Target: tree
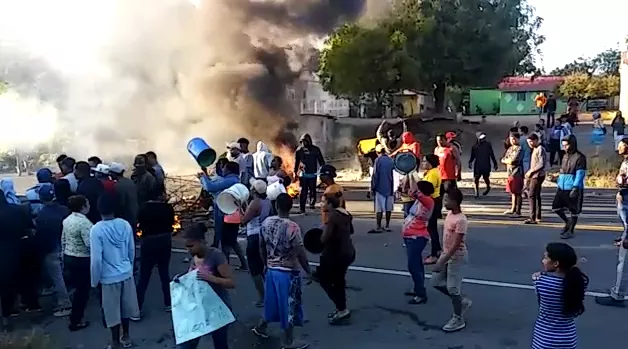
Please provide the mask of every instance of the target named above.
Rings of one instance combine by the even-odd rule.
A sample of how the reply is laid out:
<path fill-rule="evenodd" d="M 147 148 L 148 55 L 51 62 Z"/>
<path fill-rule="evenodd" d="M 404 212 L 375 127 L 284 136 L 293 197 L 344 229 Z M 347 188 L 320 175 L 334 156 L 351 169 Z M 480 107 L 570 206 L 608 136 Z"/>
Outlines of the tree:
<path fill-rule="evenodd" d="M 615 96 L 619 94 L 620 81 L 618 76 L 611 75 L 605 76 L 590 76 L 585 73 L 568 75 L 560 86 L 559 85 L 557 93 L 566 98 L 573 96 L 581 100 L 584 100 L 598 98 L 605 98 Z"/>
<path fill-rule="evenodd" d="M 581 57 L 571 63 L 566 64 L 563 68 L 557 68 L 550 72 L 550 75 L 565 76 L 575 74 L 586 74 L 590 76 L 597 75 L 608 75 L 619 76 L 619 71 L 621 56 L 621 51 L 614 49 L 608 49 L 591 58 L 585 58 Z"/>
<path fill-rule="evenodd" d="M 326 47 L 322 51 L 318 74 L 324 88 L 336 96 L 348 99 L 355 103 L 371 98 L 379 108 L 388 104 L 392 93 L 399 90 L 410 87 L 418 69 L 417 63 L 406 51 L 406 38 L 403 32 L 398 30 L 390 31 L 386 28 L 378 27 L 366 28 L 353 24 L 340 27 L 326 42 Z"/>
<path fill-rule="evenodd" d="M 389 96 L 391 92 L 403 89 L 421 89 L 433 92 L 437 111 L 443 111 L 446 86 L 493 86 L 505 75 L 537 72 L 533 58 L 544 38 L 537 33 L 542 22 L 525 0 L 396 0 L 390 13 L 371 28 L 362 28 L 356 25 L 345 26 L 336 31 L 328 40 L 328 47 L 323 51 L 319 73 L 325 88 L 334 95 L 355 100 L 365 96 Z"/>
<path fill-rule="evenodd" d="M 542 21 L 527 4 L 525 0 L 424 0 L 419 2 L 414 0 L 400 0 L 396 2 L 390 26 L 403 28 L 408 38 L 412 54 L 421 63 L 420 84 L 425 87 L 433 87 L 437 111 L 441 111 L 444 106 L 445 89 L 448 85 L 459 86 L 488 86 L 496 84 L 503 76 L 513 74 L 533 73 L 537 71 L 533 57 L 544 37 L 537 34 Z"/>

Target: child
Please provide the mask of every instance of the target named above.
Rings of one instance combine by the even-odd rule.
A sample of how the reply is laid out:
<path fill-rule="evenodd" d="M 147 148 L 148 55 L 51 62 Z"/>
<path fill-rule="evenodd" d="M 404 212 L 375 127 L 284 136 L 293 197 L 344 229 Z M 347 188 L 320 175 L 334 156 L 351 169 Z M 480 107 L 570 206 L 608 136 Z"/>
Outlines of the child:
<path fill-rule="evenodd" d="M 577 336 L 575 322 L 575 318 L 585 311 L 583 303 L 585 292 L 589 279 L 576 265 L 577 257 L 573 248 L 565 243 L 549 243 L 542 260 L 544 271 L 535 273 L 532 277 L 538 297 L 539 311 L 534 329 L 532 344 L 532 349 L 558 348 L 577 348 Z"/>
<path fill-rule="evenodd" d="M 443 240 L 443 251 L 436 264 L 433 269 L 433 287 L 444 294 L 451 298 L 453 306 L 454 313 L 452 317 L 441 329 L 446 332 L 455 332 L 463 329 L 467 326 L 463 316 L 473 303 L 467 298 L 463 298 L 461 294 L 461 289 L 463 278 L 463 268 L 467 263 L 468 257 L 468 253 L 465 241 L 468 223 L 466 216 L 461 212 L 461 204 L 463 196 L 459 189 L 454 188 L 444 194 L 443 203 L 445 208 L 449 211 L 444 223 Z"/>
<path fill-rule="evenodd" d="M 190 267 L 190 271 L 198 269 L 198 279 L 207 282 L 225 304 L 227 307 L 231 308 L 231 304 L 228 292 L 228 289 L 234 289 L 235 285 L 232 275 L 232 271 L 224 255 L 219 249 L 207 245 L 205 238 L 206 226 L 200 222 L 188 228 L 184 233 L 185 243 L 188 252 L 194 257 Z M 211 333 L 215 349 L 228 349 L 228 325 Z M 179 344 L 179 349 L 197 349 L 201 337 Z"/>

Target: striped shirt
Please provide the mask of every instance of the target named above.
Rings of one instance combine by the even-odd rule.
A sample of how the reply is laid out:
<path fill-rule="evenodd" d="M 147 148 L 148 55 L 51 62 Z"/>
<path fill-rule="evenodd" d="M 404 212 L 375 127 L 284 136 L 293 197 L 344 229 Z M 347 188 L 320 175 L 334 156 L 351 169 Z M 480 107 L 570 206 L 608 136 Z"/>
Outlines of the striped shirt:
<path fill-rule="evenodd" d="M 532 342 L 532 349 L 573 349 L 577 348 L 577 337 L 575 321 L 574 317 L 563 315 L 563 308 L 562 294 L 563 288 L 563 278 L 552 274 L 542 273 L 534 283 L 539 302 L 539 311 L 535 325 Z"/>

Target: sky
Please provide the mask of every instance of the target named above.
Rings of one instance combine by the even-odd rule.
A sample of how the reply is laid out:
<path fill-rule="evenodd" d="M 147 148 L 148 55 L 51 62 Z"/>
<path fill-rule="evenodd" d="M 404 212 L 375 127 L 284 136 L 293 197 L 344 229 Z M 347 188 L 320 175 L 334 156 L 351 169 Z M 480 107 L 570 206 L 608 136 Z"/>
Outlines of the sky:
<path fill-rule="evenodd" d="M 553 69 L 574 61 L 579 57 L 591 57 L 609 48 L 622 48 L 621 46 L 628 35 L 628 0 L 528 0 L 529 4 L 536 8 L 537 15 L 545 19 L 540 32 L 546 36 L 546 41 L 541 47 L 542 55 L 540 63 L 548 73 Z"/>

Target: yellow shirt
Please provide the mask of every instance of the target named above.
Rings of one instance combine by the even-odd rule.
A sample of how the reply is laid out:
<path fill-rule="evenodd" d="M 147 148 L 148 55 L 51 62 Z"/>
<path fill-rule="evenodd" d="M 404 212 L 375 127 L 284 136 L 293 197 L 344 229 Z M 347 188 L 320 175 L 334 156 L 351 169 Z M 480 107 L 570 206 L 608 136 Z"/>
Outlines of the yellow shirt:
<path fill-rule="evenodd" d="M 433 198 L 438 198 L 440 195 L 441 178 L 440 175 L 438 168 L 433 168 L 429 170 L 428 170 L 424 173 L 424 177 L 423 180 L 431 183 L 434 187 L 434 193 L 430 196 Z"/>

